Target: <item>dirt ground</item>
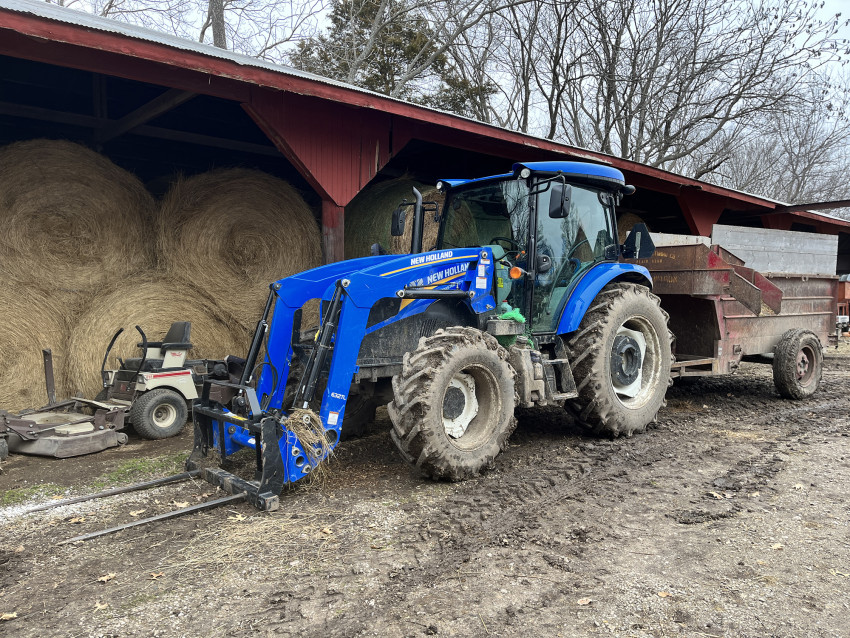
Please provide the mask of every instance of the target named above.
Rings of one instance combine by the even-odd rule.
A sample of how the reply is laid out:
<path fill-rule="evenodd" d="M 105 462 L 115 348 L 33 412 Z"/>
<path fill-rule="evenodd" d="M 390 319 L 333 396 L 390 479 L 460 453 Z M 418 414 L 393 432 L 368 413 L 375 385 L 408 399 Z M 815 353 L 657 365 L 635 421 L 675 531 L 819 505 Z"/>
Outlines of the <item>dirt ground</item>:
<path fill-rule="evenodd" d="M 495 468 L 479 478 L 456 484 L 426 481 L 400 459 L 390 439 L 385 410 L 364 438 L 342 444 L 324 482 L 285 491 L 280 511 L 262 514 L 242 503 L 73 545 L 56 545 L 60 540 L 212 497 L 212 487 L 199 481 L 38 513 L 23 513 L 35 503 L 176 470 L 191 445 L 191 431 L 163 443 L 132 439 L 126 447 L 66 461 L 12 457 L 1 473 L 0 618 L 0 636 L 424 636 L 589 636 L 850 636 L 850 503 L 850 346 L 838 352 L 828 350 L 822 389 L 811 401 L 783 401 L 774 389 L 768 366 L 745 365 L 737 375 L 672 387 L 656 427 L 644 435 L 614 441 L 589 438 L 559 410 L 527 411 Z"/>

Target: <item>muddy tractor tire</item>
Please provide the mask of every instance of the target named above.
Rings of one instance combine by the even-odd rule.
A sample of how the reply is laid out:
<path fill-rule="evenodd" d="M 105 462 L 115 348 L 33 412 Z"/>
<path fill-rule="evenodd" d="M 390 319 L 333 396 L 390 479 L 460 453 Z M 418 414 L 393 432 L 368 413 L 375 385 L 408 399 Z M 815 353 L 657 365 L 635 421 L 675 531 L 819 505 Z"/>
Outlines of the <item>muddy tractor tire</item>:
<path fill-rule="evenodd" d="M 773 368 L 773 377 L 774 383 L 781 396 L 788 399 L 799 400 L 810 397 L 818 388 L 823 374 L 823 353 L 820 339 L 811 331 L 799 329 L 791 329 L 784 333 L 774 351 Z"/>
<path fill-rule="evenodd" d="M 515 372 L 508 362 L 508 353 L 492 336 L 474 328 L 451 327 L 420 339 L 417 349 L 404 356 L 402 373 L 393 378 L 394 399 L 387 408 L 394 426 L 390 435 L 406 460 L 434 479 L 462 480 L 475 476 L 492 465 L 516 426 L 514 411 L 516 401 L 514 384 Z"/>
<path fill-rule="evenodd" d="M 580 424 L 601 435 L 615 437 L 621 435 L 628 436 L 645 431 L 648 424 L 655 420 L 658 410 L 664 405 L 666 392 L 672 381 L 670 373 L 672 358 L 671 350 L 672 336 L 667 325 L 668 315 L 661 309 L 659 299 L 644 286 L 626 283 L 611 283 L 597 295 L 573 336 L 567 341 L 568 355 L 579 396 L 566 406 Z"/>
<path fill-rule="evenodd" d="M 144 393 L 134 401 L 130 411 L 130 419 L 137 433 L 144 438 L 153 440 L 169 438 L 178 434 L 182 429 L 187 421 L 188 411 L 185 399 L 178 392 L 165 388 L 157 388 Z"/>

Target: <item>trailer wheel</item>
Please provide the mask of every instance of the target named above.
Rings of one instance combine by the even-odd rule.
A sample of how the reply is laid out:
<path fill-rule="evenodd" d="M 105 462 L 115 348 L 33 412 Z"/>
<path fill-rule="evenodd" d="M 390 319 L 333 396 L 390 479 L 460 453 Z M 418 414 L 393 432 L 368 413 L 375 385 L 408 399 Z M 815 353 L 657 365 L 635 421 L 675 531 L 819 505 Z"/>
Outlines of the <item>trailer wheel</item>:
<path fill-rule="evenodd" d="M 773 363 L 773 375 L 774 383 L 781 396 L 788 399 L 800 400 L 811 396 L 818 388 L 822 377 L 823 367 L 823 353 L 819 337 L 809 330 L 792 329 L 785 332 L 775 348 Z"/>
<path fill-rule="evenodd" d="M 492 336 L 473 328 L 451 327 L 421 339 L 416 350 L 404 356 L 402 373 L 393 378 L 394 401 L 389 404 L 388 411 L 393 423 L 392 437 L 405 459 L 433 478 L 457 481 L 475 476 L 492 464 L 516 426 L 514 407 L 516 402 L 514 384 L 515 372 L 508 362 L 508 353 Z"/>
<path fill-rule="evenodd" d="M 645 431 L 648 424 L 655 420 L 658 411 L 663 405 L 667 389 L 672 382 L 670 371 L 672 360 L 671 348 L 672 336 L 667 326 L 668 315 L 661 309 L 659 299 L 644 286 L 624 283 L 613 283 L 606 286 L 595 298 L 576 331 L 567 344 L 572 372 L 577 384 L 578 398 L 567 403 L 567 407 L 579 423 L 600 434 L 616 437 Z"/>
<path fill-rule="evenodd" d="M 145 439 L 162 439 L 175 436 L 181 431 L 187 420 L 188 412 L 185 399 L 178 393 L 166 388 L 157 388 L 144 393 L 134 401 L 130 411 L 130 419 L 137 433 Z"/>

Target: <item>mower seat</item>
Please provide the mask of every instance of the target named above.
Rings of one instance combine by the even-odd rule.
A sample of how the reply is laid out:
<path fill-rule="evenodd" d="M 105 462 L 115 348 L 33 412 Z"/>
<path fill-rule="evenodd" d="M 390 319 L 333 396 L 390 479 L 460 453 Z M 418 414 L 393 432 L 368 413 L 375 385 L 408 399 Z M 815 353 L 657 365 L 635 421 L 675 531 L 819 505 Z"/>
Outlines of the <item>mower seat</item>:
<path fill-rule="evenodd" d="M 166 350 L 190 350 L 194 345 L 190 342 L 191 322 L 174 322 L 161 342 L 153 342 L 149 341 L 147 344 L 148 350 L 155 348 Z M 138 348 L 143 347 L 144 343 L 137 343 Z"/>
<path fill-rule="evenodd" d="M 146 358 L 152 362 L 157 362 L 156 367 L 179 368 L 184 366 L 188 352 L 194 345 L 190 342 L 191 322 L 185 321 L 173 323 L 161 342 L 147 342 Z M 127 360 L 124 365 L 132 370 L 133 366 L 128 362 L 136 361 L 135 366 L 138 367 L 141 358 Z M 144 370 L 149 372 L 150 368 L 146 361 Z M 139 343 L 138 347 L 143 347 L 144 343 Z"/>

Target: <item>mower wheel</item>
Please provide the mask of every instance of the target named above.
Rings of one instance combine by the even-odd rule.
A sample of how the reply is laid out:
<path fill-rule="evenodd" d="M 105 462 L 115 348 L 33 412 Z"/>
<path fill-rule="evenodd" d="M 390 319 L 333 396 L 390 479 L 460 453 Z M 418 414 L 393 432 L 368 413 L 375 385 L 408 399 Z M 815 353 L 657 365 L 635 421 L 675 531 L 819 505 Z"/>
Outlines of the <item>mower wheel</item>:
<path fill-rule="evenodd" d="M 9 449 L 7 439 L 3 436 L 0 440 L 0 461 L 3 461 L 7 459 L 9 454 Z"/>
<path fill-rule="evenodd" d="M 130 419 L 137 433 L 144 438 L 153 440 L 168 438 L 176 435 L 181 431 L 187 420 L 188 412 L 185 399 L 178 393 L 166 388 L 158 388 L 144 393 L 134 401 L 130 411 Z"/>
<path fill-rule="evenodd" d="M 821 343 L 817 335 L 810 331 L 799 329 L 792 329 L 785 332 L 775 348 L 773 363 L 773 377 L 775 386 L 783 398 L 798 400 L 806 398 L 815 393 L 821 381 L 823 370 L 823 353 Z"/>
<path fill-rule="evenodd" d="M 392 378 L 394 399 L 387 408 L 394 426 L 390 435 L 406 460 L 432 478 L 458 481 L 475 476 L 492 465 L 516 426 L 514 411 L 516 401 L 514 384 L 515 372 L 508 361 L 508 353 L 493 336 L 473 328 L 451 327 L 420 339 L 417 349 L 404 355 L 402 373 Z"/>

